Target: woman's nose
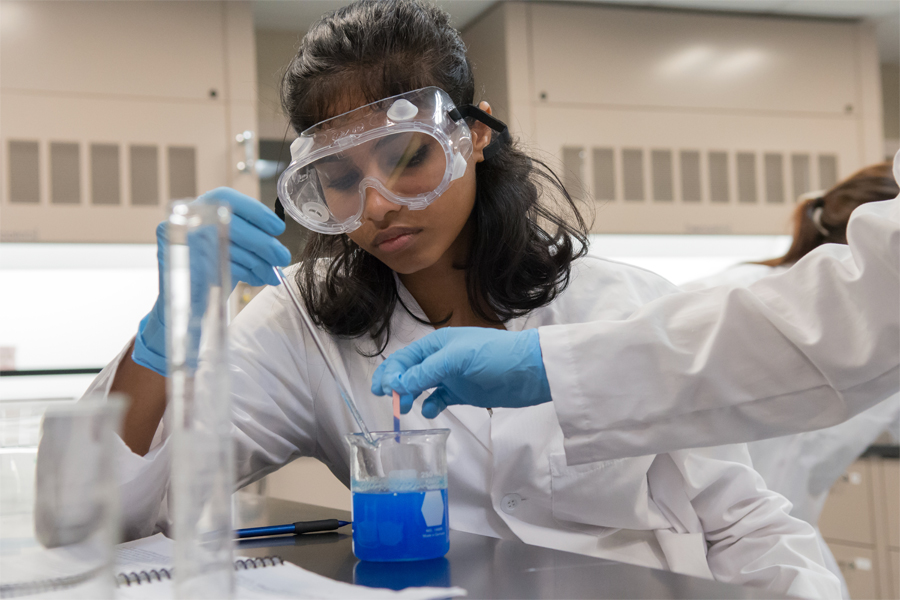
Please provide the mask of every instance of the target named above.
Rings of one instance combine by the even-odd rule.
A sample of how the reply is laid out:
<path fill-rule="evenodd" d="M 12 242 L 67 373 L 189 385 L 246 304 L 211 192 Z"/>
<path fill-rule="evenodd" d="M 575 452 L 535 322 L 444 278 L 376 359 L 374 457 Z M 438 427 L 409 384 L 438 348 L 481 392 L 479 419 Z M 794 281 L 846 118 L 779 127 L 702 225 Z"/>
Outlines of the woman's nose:
<path fill-rule="evenodd" d="M 388 213 L 400 210 L 401 205 L 392 202 L 385 198 L 378 190 L 371 186 L 367 186 L 365 193 L 365 204 L 363 218 L 378 222 L 383 220 Z"/>

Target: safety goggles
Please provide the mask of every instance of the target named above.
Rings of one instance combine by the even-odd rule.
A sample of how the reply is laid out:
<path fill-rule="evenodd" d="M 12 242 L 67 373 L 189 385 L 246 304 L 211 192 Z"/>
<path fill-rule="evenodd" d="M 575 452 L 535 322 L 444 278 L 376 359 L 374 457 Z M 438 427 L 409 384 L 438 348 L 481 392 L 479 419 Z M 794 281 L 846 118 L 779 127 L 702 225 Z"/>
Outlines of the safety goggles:
<path fill-rule="evenodd" d="M 372 188 L 389 201 L 416 210 L 424 209 L 464 174 L 473 150 L 471 134 L 465 118 L 473 118 L 486 124 L 498 133 L 484 152 L 487 158 L 499 149 L 499 144 L 508 142 L 509 134 L 505 125 L 473 105 L 456 107 L 445 91 L 435 87 L 427 87 L 374 102 L 317 124 L 302 132 L 291 145 L 291 162 L 279 178 L 277 186 L 279 201 L 284 211 L 300 224 L 314 231 L 329 234 L 349 233 L 360 226 L 368 188 Z"/>

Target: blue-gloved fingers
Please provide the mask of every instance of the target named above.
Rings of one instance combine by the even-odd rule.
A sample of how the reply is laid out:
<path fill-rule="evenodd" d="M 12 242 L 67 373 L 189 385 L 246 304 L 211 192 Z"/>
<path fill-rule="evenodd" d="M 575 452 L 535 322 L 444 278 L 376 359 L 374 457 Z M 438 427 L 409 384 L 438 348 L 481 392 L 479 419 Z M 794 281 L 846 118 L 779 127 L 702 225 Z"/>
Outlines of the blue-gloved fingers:
<path fill-rule="evenodd" d="M 390 358 L 389 356 L 386 360 L 379 364 L 373 374 L 371 382 L 371 392 L 375 395 L 379 396 L 388 395 L 383 386 L 383 376 L 385 365 Z M 403 408 L 403 398 L 401 395 L 401 413 Z"/>
<path fill-rule="evenodd" d="M 152 370 L 164 376 L 167 376 L 167 363 L 165 354 L 166 348 L 165 326 L 156 319 L 156 305 L 153 310 L 140 321 L 132 352 L 132 360 L 139 365 Z"/>
<path fill-rule="evenodd" d="M 241 265 L 234 263 L 231 264 L 232 283 L 235 284 L 239 281 L 242 281 L 252 286 L 261 286 L 269 284 L 258 277 L 256 274 Z"/>
<path fill-rule="evenodd" d="M 416 397 L 408 394 L 400 394 L 400 408 L 401 414 L 405 414 L 409 413 L 413 405 Z"/>
<path fill-rule="evenodd" d="M 421 363 L 444 346 L 445 335 L 440 331 L 436 331 L 391 354 L 376 370 L 373 375 L 372 392 L 377 395 L 390 395 L 392 390 L 416 396 L 423 391 L 435 385 L 428 385 L 416 391 L 409 387 L 397 387 L 402 375 L 405 384 L 405 373 L 412 367 Z"/>
<path fill-rule="evenodd" d="M 234 215 L 238 216 L 271 236 L 277 236 L 284 232 L 286 226 L 271 209 L 254 199 L 233 189 L 225 187 L 220 187 L 202 195 L 199 200 L 210 199 L 228 203 Z"/>
<path fill-rule="evenodd" d="M 167 221 L 161 221 L 157 226 L 156 230 L 156 234 L 158 245 L 158 259 L 164 258 L 161 255 L 162 249 L 168 241 L 167 232 Z"/>
<path fill-rule="evenodd" d="M 443 381 L 456 374 L 457 369 L 464 367 L 455 361 L 447 360 L 439 348 L 435 353 L 427 356 L 420 363 L 410 367 L 403 373 L 388 382 L 392 388 L 403 394 L 409 394 L 417 396 L 426 390 L 440 385 Z"/>
<path fill-rule="evenodd" d="M 274 265 L 283 266 L 290 264 L 291 254 L 277 239 L 239 217 L 234 217 L 232 221 L 230 231 L 230 238 L 233 243 L 251 252 L 267 263 L 270 267 Z"/>
<path fill-rule="evenodd" d="M 422 408 L 422 415 L 427 418 L 432 419 L 438 416 L 448 405 L 453 404 L 446 389 L 444 388 L 438 388 L 429 396 L 423 401 Z"/>
<path fill-rule="evenodd" d="M 231 261 L 233 266 L 240 266 L 247 272 L 251 273 L 254 280 L 261 283 L 255 283 L 244 278 L 244 275 L 239 279 L 235 279 L 234 284 L 239 280 L 254 285 L 278 285 L 279 281 L 270 265 L 251 252 L 236 244 L 230 244 Z M 236 273 L 234 269 L 231 270 L 234 276 Z"/>

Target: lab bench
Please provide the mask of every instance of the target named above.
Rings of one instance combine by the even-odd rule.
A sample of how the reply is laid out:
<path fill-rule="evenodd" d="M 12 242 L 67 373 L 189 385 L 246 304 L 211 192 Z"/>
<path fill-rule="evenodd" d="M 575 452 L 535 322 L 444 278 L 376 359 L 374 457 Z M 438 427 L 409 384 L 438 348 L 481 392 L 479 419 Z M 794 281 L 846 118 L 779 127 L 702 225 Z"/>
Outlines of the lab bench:
<path fill-rule="evenodd" d="M 333 532 L 240 541 L 237 550 L 238 555 L 258 557 L 274 555 L 314 572 L 342 582 L 397 589 L 412 586 L 459 586 L 468 590 L 468 598 L 510 598 L 521 599 L 544 598 L 642 598 L 741 599 L 774 598 L 770 592 L 529 545 L 513 540 L 504 540 L 451 530 L 449 552 L 445 558 L 403 563 L 370 563 L 358 561 L 352 554 L 350 526 Z M 350 520 L 350 514 L 346 511 L 243 493 L 237 493 L 236 514 L 239 527 L 257 526 L 331 518 Z"/>

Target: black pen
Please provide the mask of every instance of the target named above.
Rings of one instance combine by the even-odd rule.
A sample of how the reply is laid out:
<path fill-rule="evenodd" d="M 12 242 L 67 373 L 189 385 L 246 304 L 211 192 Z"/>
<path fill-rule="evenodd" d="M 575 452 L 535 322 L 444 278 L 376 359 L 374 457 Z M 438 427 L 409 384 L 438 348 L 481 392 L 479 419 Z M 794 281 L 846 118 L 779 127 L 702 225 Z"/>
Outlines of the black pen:
<path fill-rule="evenodd" d="M 240 529 L 236 531 L 237 538 L 243 538 L 292 534 L 298 534 L 331 531 L 350 524 L 350 522 L 333 519 L 325 519 L 327 520 L 305 521 L 296 522 L 291 524 Z"/>

